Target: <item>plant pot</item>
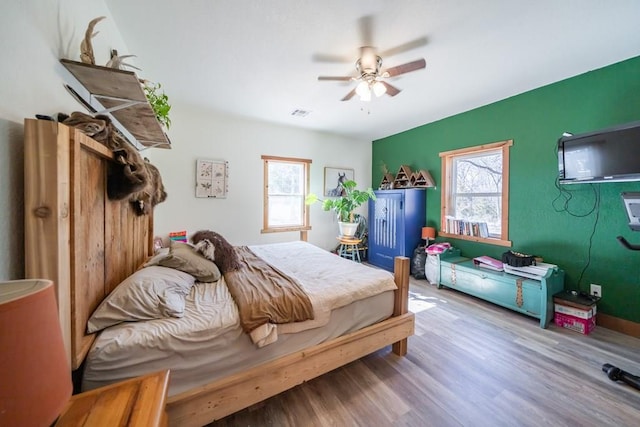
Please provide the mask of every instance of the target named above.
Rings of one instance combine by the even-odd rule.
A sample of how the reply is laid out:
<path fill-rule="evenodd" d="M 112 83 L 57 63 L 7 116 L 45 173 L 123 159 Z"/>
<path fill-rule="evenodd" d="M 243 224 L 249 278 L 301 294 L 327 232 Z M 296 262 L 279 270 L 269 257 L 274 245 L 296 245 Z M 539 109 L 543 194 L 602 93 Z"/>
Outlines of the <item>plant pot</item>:
<path fill-rule="evenodd" d="M 339 221 L 338 223 L 339 227 L 340 235 L 346 237 L 352 237 L 354 236 L 356 232 L 358 227 L 358 223 L 345 222 Z"/>

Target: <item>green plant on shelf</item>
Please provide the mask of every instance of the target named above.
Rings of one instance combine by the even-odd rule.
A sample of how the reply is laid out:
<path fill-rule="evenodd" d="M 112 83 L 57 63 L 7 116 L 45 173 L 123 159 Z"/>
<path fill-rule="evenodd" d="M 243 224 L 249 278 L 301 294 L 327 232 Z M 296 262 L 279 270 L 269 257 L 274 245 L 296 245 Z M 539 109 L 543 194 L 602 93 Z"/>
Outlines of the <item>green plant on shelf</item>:
<path fill-rule="evenodd" d="M 168 129 L 172 123 L 169 117 L 169 113 L 171 106 L 168 101 L 168 97 L 161 88 L 162 88 L 160 83 L 155 83 L 148 81 L 144 81 L 143 88 L 144 92 L 159 122 Z"/>

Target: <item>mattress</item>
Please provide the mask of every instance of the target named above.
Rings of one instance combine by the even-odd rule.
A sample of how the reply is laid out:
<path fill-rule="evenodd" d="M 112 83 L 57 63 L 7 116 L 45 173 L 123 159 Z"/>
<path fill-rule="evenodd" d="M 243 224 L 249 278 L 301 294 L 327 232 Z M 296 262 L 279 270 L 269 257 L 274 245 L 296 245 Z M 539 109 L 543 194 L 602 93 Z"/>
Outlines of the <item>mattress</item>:
<path fill-rule="evenodd" d="M 123 323 L 107 328 L 99 334 L 87 357 L 83 374 L 82 391 L 88 390 L 161 369 L 171 369 L 169 396 L 177 394 L 226 376 L 360 329 L 390 317 L 393 311 L 394 292 L 385 285 L 380 292 L 352 292 L 349 298 L 330 297 L 332 309 L 326 318 L 301 328 L 282 325 L 275 343 L 259 348 L 241 328 L 237 308 L 222 277 L 218 282 L 196 284 L 186 299 L 184 317 Z M 310 260 L 303 256 L 298 257 L 299 262 L 292 262 L 291 257 L 280 258 L 277 254 L 280 249 L 309 251 L 306 243 L 258 245 L 251 248 L 284 271 L 295 276 L 310 294 L 311 299 L 326 301 L 319 294 L 333 295 L 328 289 L 344 286 L 358 288 L 356 279 L 359 275 L 364 287 L 371 286 L 371 280 L 393 281 L 393 276 L 388 272 L 349 261 L 323 251 L 328 257 L 322 269 L 316 264 L 312 267 L 304 265 Z M 325 282 L 326 293 L 319 287 L 319 282 Z"/>

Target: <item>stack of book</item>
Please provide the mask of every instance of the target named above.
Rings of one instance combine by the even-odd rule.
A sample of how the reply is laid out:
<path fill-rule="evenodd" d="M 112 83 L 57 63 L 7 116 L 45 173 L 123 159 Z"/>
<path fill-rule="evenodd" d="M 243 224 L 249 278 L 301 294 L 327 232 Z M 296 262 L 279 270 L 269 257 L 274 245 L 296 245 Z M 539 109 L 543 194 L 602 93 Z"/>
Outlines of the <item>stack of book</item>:
<path fill-rule="evenodd" d="M 445 224 L 445 232 L 452 234 L 464 235 L 469 236 L 485 238 L 489 237 L 489 232 L 487 224 L 484 222 L 475 222 L 457 219 L 450 217 L 446 217 Z"/>
<path fill-rule="evenodd" d="M 169 232 L 169 237 L 170 241 L 183 242 L 187 242 L 187 234 L 186 230 L 184 231 Z"/>

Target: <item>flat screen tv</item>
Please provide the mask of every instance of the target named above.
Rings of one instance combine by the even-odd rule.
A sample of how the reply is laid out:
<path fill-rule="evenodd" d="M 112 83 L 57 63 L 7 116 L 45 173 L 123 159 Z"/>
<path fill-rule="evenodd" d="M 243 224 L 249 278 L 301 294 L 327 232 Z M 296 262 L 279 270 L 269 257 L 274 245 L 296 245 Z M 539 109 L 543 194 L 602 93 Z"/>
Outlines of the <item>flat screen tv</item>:
<path fill-rule="evenodd" d="M 561 137 L 558 141 L 559 184 L 582 183 L 634 181 L 640 181 L 640 122 L 634 122 L 594 132 Z"/>

